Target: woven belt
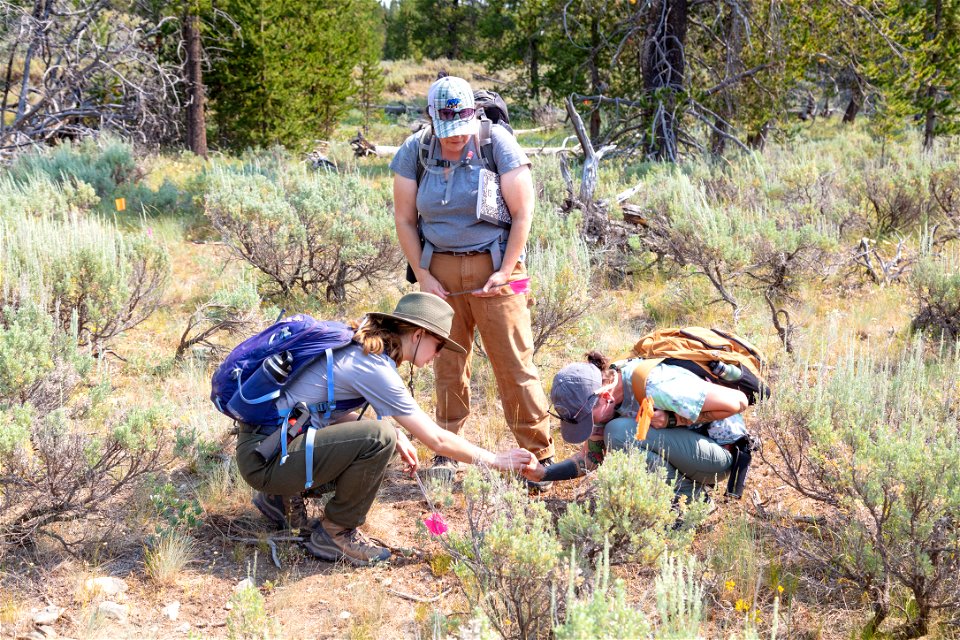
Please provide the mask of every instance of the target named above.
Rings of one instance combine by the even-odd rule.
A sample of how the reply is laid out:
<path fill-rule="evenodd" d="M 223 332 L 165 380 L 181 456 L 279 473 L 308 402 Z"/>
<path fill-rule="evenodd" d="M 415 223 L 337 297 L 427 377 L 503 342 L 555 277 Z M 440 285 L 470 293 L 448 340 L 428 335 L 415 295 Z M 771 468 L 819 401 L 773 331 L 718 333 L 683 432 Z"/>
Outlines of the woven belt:
<path fill-rule="evenodd" d="M 250 433 L 257 434 L 263 425 L 254 425 L 238 421 L 236 423 L 239 433 Z"/>
<path fill-rule="evenodd" d="M 434 253 L 437 254 L 450 255 L 460 257 L 467 256 L 471 256 L 485 254 L 490 254 L 489 250 L 459 251 L 447 251 L 435 250 Z"/>

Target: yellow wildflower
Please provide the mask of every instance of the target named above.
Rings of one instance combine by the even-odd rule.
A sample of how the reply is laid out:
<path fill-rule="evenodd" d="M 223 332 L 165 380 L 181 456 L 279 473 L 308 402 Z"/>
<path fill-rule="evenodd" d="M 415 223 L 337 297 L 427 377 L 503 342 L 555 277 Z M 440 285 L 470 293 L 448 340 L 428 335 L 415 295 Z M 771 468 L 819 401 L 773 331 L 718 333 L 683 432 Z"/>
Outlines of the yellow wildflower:
<path fill-rule="evenodd" d="M 749 609 L 749 605 L 746 601 L 742 599 L 738 599 L 735 604 L 735 609 L 739 612 L 747 612 Z"/>
<path fill-rule="evenodd" d="M 730 592 L 734 591 L 735 585 L 735 581 L 731 580 L 727 580 L 724 584 L 725 591 Z"/>

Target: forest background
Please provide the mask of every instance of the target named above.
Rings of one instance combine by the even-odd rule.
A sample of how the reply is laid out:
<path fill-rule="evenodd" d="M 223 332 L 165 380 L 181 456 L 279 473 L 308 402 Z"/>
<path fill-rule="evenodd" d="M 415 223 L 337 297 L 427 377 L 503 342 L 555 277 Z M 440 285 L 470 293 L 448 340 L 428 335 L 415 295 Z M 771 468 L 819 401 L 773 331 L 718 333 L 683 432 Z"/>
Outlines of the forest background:
<path fill-rule="evenodd" d="M 1 1 L 0 6 L 0 156 L 0 635 L 7 637 L 672 637 L 956 637 L 960 632 L 960 138 L 960 1 L 592 0 L 419 0 L 315 2 Z M 407 286 L 393 228 L 388 153 L 417 127 L 428 85 L 443 69 L 505 95 L 520 143 L 531 152 L 539 199 L 528 251 L 538 365 L 544 381 L 591 346 L 618 355 L 653 327 L 697 325 L 734 329 L 766 351 L 774 395 L 750 412 L 749 424 L 762 443 L 742 501 L 722 500 L 717 514 L 686 504 L 678 529 L 667 486 L 634 456 L 613 456 L 595 475 L 531 497 L 510 480 L 471 470 L 451 485 L 431 484 L 429 507 L 413 480 L 393 469 L 367 525 L 404 557 L 391 567 L 357 569 L 315 562 L 295 544 L 300 531 L 272 533 L 259 518 L 232 461 L 230 423 L 206 400 L 210 374 L 228 349 L 287 309 L 344 320 L 391 308 Z M 468 437 L 491 448 L 511 445 L 479 339 Z M 422 522 L 436 508 L 451 524 L 449 534 L 431 537 Z M 432 407 L 432 371 L 414 378 L 417 400 Z M 324 497 L 309 500 L 315 516 Z"/>

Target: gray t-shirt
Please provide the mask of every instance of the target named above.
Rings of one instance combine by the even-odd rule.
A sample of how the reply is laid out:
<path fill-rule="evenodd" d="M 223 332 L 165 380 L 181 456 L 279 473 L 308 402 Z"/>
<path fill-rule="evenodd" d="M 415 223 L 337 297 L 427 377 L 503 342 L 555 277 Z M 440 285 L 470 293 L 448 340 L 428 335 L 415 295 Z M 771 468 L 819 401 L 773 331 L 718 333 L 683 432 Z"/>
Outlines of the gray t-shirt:
<path fill-rule="evenodd" d="M 420 408 L 409 393 L 401 378 L 394 361 L 388 355 L 364 355 L 360 344 L 353 343 L 334 352 L 334 398 L 338 401 L 349 399 L 363 398 L 370 403 L 377 415 L 382 417 L 411 415 Z M 278 408 L 289 409 L 298 402 L 304 402 L 309 405 L 327 401 L 326 357 L 321 357 L 311 364 L 292 381 L 278 401 Z M 335 419 L 342 411 L 333 413 Z"/>
<path fill-rule="evenodd" d="M 447 177 L 442 167 L 426 166 L 417 193 L 416 206 L 421 217 L 423 235 L 438 251 L 468 251 L 485 250 L 498 240 L 505 246 L 507 233 L 496 225 L 476 219 L 479 176 L 484 164 L 476 144 L 477 138 L 473 137 L 464 150 L 462 162 L 454 166 Z M 531 163 L 512 134 L 499 125 L 491 125 L 493 156 L 497 172 L 502 175 L 520 166 Z M 394 157 L 390 165 L 392 171 L 405 178 L 416 179 L 420 135 L 419 131 L 407 138 Z M 433 157 L 439 157 L 439 143 L 434 140 Z M 444 202 L 448 189 L 448 181 L 452 181 L 449 200 Z"/>

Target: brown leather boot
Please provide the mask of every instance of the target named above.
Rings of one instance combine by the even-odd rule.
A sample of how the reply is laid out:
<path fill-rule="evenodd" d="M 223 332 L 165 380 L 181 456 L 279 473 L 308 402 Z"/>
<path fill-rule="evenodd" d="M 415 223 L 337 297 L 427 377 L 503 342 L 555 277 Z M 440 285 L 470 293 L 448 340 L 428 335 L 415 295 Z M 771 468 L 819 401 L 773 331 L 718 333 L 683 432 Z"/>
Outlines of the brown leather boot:
<path fill-rule="evenodd" d="M 345 528 L 324 518 L 314 530 L 311 536 L 304 543 L 305 548 L 313 555 L 320 559 L 332 562 L 344 560 L 359 566 L 388 560 L 391 555 L 390 550 L 372 543 L 365 535 L 356 528 Z"/>

